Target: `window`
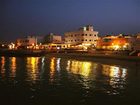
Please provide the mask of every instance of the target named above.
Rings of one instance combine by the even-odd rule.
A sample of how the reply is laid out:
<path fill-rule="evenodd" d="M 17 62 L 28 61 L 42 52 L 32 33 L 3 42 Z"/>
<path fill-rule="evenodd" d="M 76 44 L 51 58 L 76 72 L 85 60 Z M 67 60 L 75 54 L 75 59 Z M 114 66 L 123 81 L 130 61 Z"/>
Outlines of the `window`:
<path fill-rule="evenodd" d="M 94 35 L 95 37 L 97 36 L 95 35 Z"/>
<path fill-rule="evenodd" d="M 88 41 L 93 41 L 91 39 Z"/>
<path fill-rule="evenodd" d="M 84 34 L 81 35 L 84 36 Z"/>
<path fill-rule="evenodd" d="M 84 35 L 87 36 L 87 34 Z"/>
<path fill-rule="evenodd" d="M 87 41 L 87 39 L 84 40 Z"/>
<path fill-rule="evenodd" d="M 92 36 L 92 34 L 89 35 Z"/>

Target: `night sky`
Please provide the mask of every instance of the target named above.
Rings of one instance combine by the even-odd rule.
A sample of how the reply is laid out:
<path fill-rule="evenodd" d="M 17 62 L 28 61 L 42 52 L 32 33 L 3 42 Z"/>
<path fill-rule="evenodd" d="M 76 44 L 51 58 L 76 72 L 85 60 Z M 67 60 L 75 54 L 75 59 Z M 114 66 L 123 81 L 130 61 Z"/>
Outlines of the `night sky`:
<path fill-rule="evenodd" d="M 140 32 L 140 0 L 0 0 L 0 41 L 9 40 L 14 40 L 17 38 L 21 38 L 28 35 L 44 35 L 50 33 L 50 32 L 63 35 L 64 33 L 65 32 L 75 30 L 80 27 L 89 24 L 93 25 L 95 30 L 99 31 L 99 35 L 110 34 L 110 33 L 115 34 L 122 33 L 127 34 Z"/>

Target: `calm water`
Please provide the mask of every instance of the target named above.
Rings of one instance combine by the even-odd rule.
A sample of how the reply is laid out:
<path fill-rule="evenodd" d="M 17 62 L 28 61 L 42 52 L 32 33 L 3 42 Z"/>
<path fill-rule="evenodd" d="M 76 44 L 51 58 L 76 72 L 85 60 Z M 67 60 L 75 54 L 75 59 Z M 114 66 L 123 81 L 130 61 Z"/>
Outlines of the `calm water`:
<path fill-rule="evenodd" d="M 106 63 L 109 61 L 102 61 L 86 60 L 86 58 L 82 59 L 74 59 L 54 57 L 0 57 L 0 105 L 140 105 L 140 67 L 139 63 L 133 62 L 126 62 L 117 61 L 117 66 L 113 63 Z M 118 63 L 120 62 L 120 66 Z"/>

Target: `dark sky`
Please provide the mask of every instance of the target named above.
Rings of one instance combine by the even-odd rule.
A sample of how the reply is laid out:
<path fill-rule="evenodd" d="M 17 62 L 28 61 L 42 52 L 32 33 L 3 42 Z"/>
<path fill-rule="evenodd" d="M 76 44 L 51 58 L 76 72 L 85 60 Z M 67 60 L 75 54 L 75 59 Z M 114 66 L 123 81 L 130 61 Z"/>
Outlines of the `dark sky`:
<path fill-rule="evenodd" d="M 77 29 L 78 28 L 85 25 L 90 24 L 94 26 L 95 30 L 99 31 L 100 35 L 114 33 L 114 34 L 123 33 L 127 34 L 140 32 L 140 0 L 0 0 L 0 40 L 11 40 L 33 34 L 46 34 L 51 32 L 64 35 L 63 34 L 64 32 Z"/>

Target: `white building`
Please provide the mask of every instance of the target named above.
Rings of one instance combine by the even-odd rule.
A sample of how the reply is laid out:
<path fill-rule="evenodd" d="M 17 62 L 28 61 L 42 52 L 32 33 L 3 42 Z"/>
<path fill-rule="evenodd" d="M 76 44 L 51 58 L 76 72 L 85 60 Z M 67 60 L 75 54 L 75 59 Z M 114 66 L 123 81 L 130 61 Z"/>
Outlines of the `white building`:
<path fill-rule="evenodd" d="M 35 36 L 27 36 L 27 37 L 19 39 L 17 39 L 16 44 L 18 46 L 27 46 L 36 45 L 37 43 L 37 37 Z"/>
<path fill-rule="evenodd" d="M 78 45 L 95 45 L 95 47 L 98 39 L 98 32 L 96 31 L 94 31 L 93 26 L 89 25 L 88 25 L 84 27 L 83 27 L 76 31 L 68 32 L 67 31 L 64 35 L 65 43 L 67 44 L 76 45 L 80 44 Z"/>

